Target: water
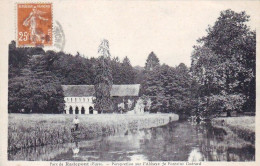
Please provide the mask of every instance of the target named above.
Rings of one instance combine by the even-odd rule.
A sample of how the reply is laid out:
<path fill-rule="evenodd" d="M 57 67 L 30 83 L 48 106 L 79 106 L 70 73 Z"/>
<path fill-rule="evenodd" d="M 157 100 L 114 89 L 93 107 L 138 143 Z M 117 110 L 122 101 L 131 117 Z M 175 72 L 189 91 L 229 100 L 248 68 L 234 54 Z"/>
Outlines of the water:
<path fill-rule="evenodd" d="M 53 145 L 26 149 L 15 152 L 11 152 L 7 155 L 9 160 L 37 160 L 72 161 L 127 161 L 136 160 L 147 161 L 255 161 L 255 149 L 254 145 L 239 138 L 234 133 L 227 129 L 225 130 L 220 127 L 214 127 L 209 124 L 194 125 L 188 122 L 174 122 L 165 126 L 155 128 L 131 131 L 115 135 L 102 137 L 91 140 L 79 140 L 75 139 L 75 142 L 65 144 Z"/>

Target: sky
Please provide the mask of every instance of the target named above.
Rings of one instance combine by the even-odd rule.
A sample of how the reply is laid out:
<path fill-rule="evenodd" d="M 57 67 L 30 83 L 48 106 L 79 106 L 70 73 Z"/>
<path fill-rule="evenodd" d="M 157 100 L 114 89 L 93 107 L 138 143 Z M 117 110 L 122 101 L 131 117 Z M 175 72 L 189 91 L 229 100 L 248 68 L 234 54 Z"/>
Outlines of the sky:
<path fill-rule="evenodd" d="M 190 67 L 190 58 L 192 51 L 197 39 L 206 35 L 206 30 L 209 25 L 214 25 L 222 10 L 231 9 L 237 12 L 245 11 L 252 17 L 249 24 L 254 31 L 259 25 L 260 15 L 257 9 L 259 5 L 248 5 L 246 1 L 242 2 L 213 2 L 205 1 L 207 2 L 173 1 L 129 1 L 125 2 L 115 1 L 89 1 L 72 3 L 67 0 L 53 3 L 53 18 L 60 23 L 64 32 L 66 40 L 64 52 L 73 54 L 74 55 L 78 52 L 87 57 L 98 57 L 97 51 L 102 39 L 109 39 L 111 56 L 113 57 L 117 56 L 122 60 L 126 55 L 130 60 L 132 65 L 144 66 L 149 53 L 153 51 L 158 57 L 162 65 L 164 63 L 173 66 L 183 63 Z"/>

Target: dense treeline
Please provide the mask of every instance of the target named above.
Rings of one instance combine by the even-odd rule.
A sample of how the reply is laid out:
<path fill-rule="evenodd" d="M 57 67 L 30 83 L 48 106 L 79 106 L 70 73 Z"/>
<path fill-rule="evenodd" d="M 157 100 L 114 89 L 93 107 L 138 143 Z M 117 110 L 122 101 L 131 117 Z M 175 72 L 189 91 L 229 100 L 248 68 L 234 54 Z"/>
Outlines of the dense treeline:
<path fill-rule="evenodd" d="M 151 99 L 152 103 L 150 110 L 150 112 L 163 112 L 167 113 L 170 112 L 174 112 L 180 114 L 184 114 L 188 115 L 191 111 L 193 106 L 194 106 L 193 101 L 193 96 L 191 90 L 192 79 L 189 73 L 189 69 L 186 65 L 182 63 L 176 67 L 171 67 L 165 64 L 160 65 L 157 56 L 152 52 L 148 57 L 146 64 L 145 70 L 143 72 L 145 76 L 142 85 L 143 89 L 142 90 L 142 94 L 147 97 Z"/>
<path fill-rule="evenodd" d="M 69 85 L 94 85 L 98 74 L 98 67 L 100 64 L 100 58 L 86 58 L 78 54 L 74 56 L 63 52 L 45 51 L 41 48 L 17 48 L 16 44 L 13 40 L 9 46 L 9 97 L 8 108 L 9 112 L 18 112 L 51 113 L 62 113 L 64 108 L 63 93 L 61 87 L 62 84 Z M 135 71 L 127 57 L 124 58 L 122 62 L 116 57 L 110 61 L 112 71 L 113 81 L 114 84 L 130 84 L 135 82 Z"/>
<path fill-rule="evenodd" d="M 182 63 L 177 66 L 173 67 L 161 63 L 154 51 L 149 54 L 144 67 L 132 66 L 130 61 L 126 56 L 122 61 L 117 57 L 110 56 L 108 40 L 104 40 L 98 48 L 99 58 L 87 58 L 78 53 L 75 56 L 61 52 L 45 51 L 41 48 L 16 48 L 13 41 L 9 46 L 9 112 L 28 112 L 51 113 L 62 113 L 64 105 L 63 96 L 61 85 L 78 85 L 82 84 L 95 85 L 97 99 L 95 108 L 100 111 L 109 110 L 113 112 L 112 108 L 112 104 L 109 98 L 110 94 L 109 88 L 114 84 L 132 84 L 136 83 L 141 84 L 141 90 L 140 95 L 146 105 L 145 111 L 154 112 L 174 112 L 182 115 L 189 116 L 194 114 L 209 117 L 225 111 L 229 113 L 234 110 L 242 112 L 255 111 L 255 77 L 256 71 L 255 67 L 256 55 L 256 33 L 248 28 L 245 22 L 249 21 L 249 17 L 245 12 L 237 13 L 231 10 L 227 10 L 222 12 L 213 26 L 207 29 L 207 35 L 198 40 L 198 45 L 194 46 L 194 50 L 191 56 L 192 63 L 190 68 Z"/>

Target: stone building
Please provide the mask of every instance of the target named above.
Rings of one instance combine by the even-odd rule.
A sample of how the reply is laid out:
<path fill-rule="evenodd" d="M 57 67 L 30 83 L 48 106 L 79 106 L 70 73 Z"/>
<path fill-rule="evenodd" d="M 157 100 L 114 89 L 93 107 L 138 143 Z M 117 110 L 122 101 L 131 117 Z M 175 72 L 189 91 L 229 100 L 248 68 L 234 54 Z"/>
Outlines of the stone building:
<path fill-rule="evenodd" d="M 93 100 L 95 99 L 94 95 L 95 91 L 94 85 L 62 85 L 63 93 L 64 93 L 65 107 L 64 109 L 66 114 L 97 114 L 97 111 L 94 110 L 94 104 Z M 137 97 L 139 96 L 140 84 L 130 84 L 128 85 L 112 85 L 112 88 L 110 93 L 112 98 L 121 97 Z"/>

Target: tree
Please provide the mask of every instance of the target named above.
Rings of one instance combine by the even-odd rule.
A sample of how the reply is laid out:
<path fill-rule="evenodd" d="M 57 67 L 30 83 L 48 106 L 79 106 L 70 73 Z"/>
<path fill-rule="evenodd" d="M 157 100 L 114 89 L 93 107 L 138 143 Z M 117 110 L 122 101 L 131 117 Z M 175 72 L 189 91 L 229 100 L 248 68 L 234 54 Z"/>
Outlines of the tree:
<path fill-rule="evenodd" d="M 9 78 L 14 78 L 12 77 L 19 76 L 21 73 L 21 69 L 25 67 L 25 66 L 28 62 L 28 61 L 32 55 L 42 55 L 45 53 L 43 49 L 41 47 L 25 48 L 18 48 L 16 47 L 16 43 L 15 41 L 11 41 L 11 42 L 9 45 Z"/>
<path fill-rule="evenodd" d="M 128 58 L 129 57 L 125 57 L 123 60 L 123 61 L 121 65 L 121 83 L 124 84 L 133 84 L 135 80 L 135 77 L 136 73 L 135 73 L 130 61 Z"/>
<path fill-rule="evenodd" d="M 111 67 L 113 79 L 113 83 L 116 84 L 122 84 L 122 73 L 121 75 L 122 69 L 121 71 L 122 67 L 122 63 L 121 65 L 119 58 L 118 57 L 114 57 L 111 61 Z"/>
<path fill-rule="evenodd" d="M 44 55 L 35 55 L 30 58 L 25 66 L 21 71 L 21 75 L 17 77 L 10 79 L 9 86 L 9 99 L 8 106 L 10 112 L 24 112 L 31 113 L 29 112 L 38 113 L 63 113 L 64 102 L 63 98 L 64 98 L 59 80 L 50 72 L 46 68 L 46 63 Z"/>
<path fill-rule="evenodd" d="M 152 102 L 151 108 L 151 112 L 158 112 L 156 111 L 165 112 L 173 112 L 177 113 L 181 116 L 186 115 L 184 116 L 190 115 L 195 106 L 194 105 L 196 100 L 191 91 L 191 86 L 192 80 L 188 68 L 185 64 L 181 63 L 180 65 L 174 68 L 164 64 L 160 66 L 155 67 L 154 70 L 150 71 L 148 76 L 143 85 L 144 95 L 150 98 Z"/>
<path fill-rule="evenodd" d="M 96 99 L 94 100 L 95 108 L 98 112 L 112 112 L 113 110 L 113 105 L 110 96 L 110 94 L 113 82 L 110 59 L 109 44 L 108 40 L 104 39 L 101 43 L 99 47 L 98 52 L 100 55 L 98 61 L 98 63 L 96 69 L 95 88 L 95 95 Z"/>
<path fill-rule="evenodd" d="M 96 77 L 97 72 L 102 73 L 103 70 L 100 70 L 104 64 L 112 69 L 112 75 L 105 70 L 104 74 L 108 74 L 108 78 L 114 77 L 111 80 L 115 80 L 115 84 L 127 84 L 134 83 L 135 79 L 135 72 L 132 71 L 132 67 L 129 59 L 125 58 L 122 63 L 116 56 L 112 61 L 109 58 L 110 54 L 107 46 L 108 41 L 103 42 L 99 49 L 99 54 L 105 55 L 105 59 L 99 58 L 84 58 L 79 52 L 74 56 L 63 52 L 47 51 L 46 52 L 40 48 L 16 48 L 16 44 L 13 40 L 9 45 L 9 104 L 8 102 L 9 112 L 22 112 L 57 113 L 61 113 L 63 110 L 63 103 L 64 101 L 61 86 L 59 85 L 79 85 L 83 84 L 91 85 L 95 84 L 95 81 L 101 77 Z"/>
<path fill-rule="evenodd" d="M 149 96 L 150 99 L 151 97 L 152 104 L 150 113 L 151 112 L 155 112 L 162 111 L 162 105 L 163 105 L 162 101 L 165 95 L 164 94 L 163 83 L 160 76 L 161 76 L 161 70 L 160 66 L 158 66 L 153 69 L 153 70 L 149 72 L 149 74 L 146 79 L 142 86 L 144 91 L 143 93 L 145 96 Z"/>
<path fill-rule="evenodd" d="M 92 85 L 94 84 L 95 74 L 95 66 L 97 63 L 95 58 L 90 58 L 90 59 L 82 57 L 81 55 L 75 56 L 61 52 L 47 51 L 45 54 L 47 64 L 47 69 L 51 72 L 60 80 L 62 84 L 69 85 L 82 85 L 86 84 L 88 85 Z"/>
<path fill-rule="evenodd" d="M 186 117 L 190 116 L 192 113 L 193 108 L 194 110 L 196 99 L 192 94 L 192 93 L 191 89 L 195 87 L 191 87 L 192 83 L 192 79 L 190 73 L 189 74 L 189 69 L 185 64 L 181 63 L 176 67 L 174 69 L 172 73 L 173 73 L 173 75 L 169 84 L 170 86 L 168 91 L 169 91 L 171 96 L 172 96 L 170 104 L 172 105 L 171 108 L 171 109 L 176 110 L 176 114 L 177 113 L 181 116 Z"/>
<path fill-rule="evenodd" d="M 118 57 L 116 57 L 111 60 L 111 67 L 113 79 L 113 83 L 116 84 L 133 84 L 135 82 L 136 76 L 136 72 L 132 66 L 130 61 L 128 57 L 125 57 L 121 63 Z"/>
<path fill-rule="evenodd" d="M 198 82 L 200 86 L 200 106 L 207 116 L 217 113 L 224 110 L 235 110 L 242 111 L 242 107 L 246 111 L 255 110 L 255 50 L 256 46 L 255 39 L 255 32 L 252 32 L 246 24 L 250 17 L 244 12 L 237 13 L 231 10 L 226 10 L 221 12 L 220 16 L 213 26 L 207 29 L 208 35 L 198 40 L 200 45 L 194 47 L 194 51 L 192 55 L 192 61 L 191 68 L 193 76 Z"/>
<path fill-rule="evenodd" d="M 146 61 L 145 68 L 145 70 L 150 71 L 152 71 L 155 67 L 161 65 L 159 63 L 159 59 L 157 57 L 154 53 L 155 52 L 151 52 L 148 57 Z"/>

